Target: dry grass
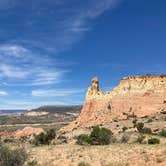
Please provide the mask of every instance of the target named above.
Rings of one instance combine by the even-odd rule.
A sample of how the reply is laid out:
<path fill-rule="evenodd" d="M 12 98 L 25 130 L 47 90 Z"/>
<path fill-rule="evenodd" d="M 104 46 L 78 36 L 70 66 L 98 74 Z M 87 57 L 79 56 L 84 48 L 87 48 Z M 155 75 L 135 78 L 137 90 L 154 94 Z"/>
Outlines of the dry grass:
<path fill-rule="evenodd" d="M 81 162 L 89 163 L 92 166 L 141 166 L 154 166 L 158 165 L 161 166 L 165 166 L 166 164 L 166 144 L 154 145 L 127 144 L 116 144 L 104 146 L 83 146 L 73 145 L 67 144 L 69 145 L 54 145 L 38 147 L 31 147 L 30 149 L 30 153 L 31 159 L 36 160 L 40 166 L 76 166 Z"/>

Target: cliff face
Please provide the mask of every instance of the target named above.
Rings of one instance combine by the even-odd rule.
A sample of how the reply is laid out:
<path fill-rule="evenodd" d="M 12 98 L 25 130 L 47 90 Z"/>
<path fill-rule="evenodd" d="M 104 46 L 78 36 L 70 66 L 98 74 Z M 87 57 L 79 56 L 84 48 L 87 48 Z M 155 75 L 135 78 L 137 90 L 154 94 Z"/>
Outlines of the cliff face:
<path fill-rule="evenodd" d="M 87 92 L 86 100 L 80 115 L 76 121 L 79 126 L 91 126 L 95 125 L 109 122 L 115 119 L 125 119 L 130 116 L 134 116 L 141 117 L 159 112 L 160 112 L 166 109 L 166 78 L 165 74 L 160 76 L 134 76 L 123 78 L 120 82 L 120 84 L 111 91 L 106 93 L 96 93 L 96 95 L 91 96 L 91 93 Z M 93 91 L 93 85 L 89 90 Z"/>

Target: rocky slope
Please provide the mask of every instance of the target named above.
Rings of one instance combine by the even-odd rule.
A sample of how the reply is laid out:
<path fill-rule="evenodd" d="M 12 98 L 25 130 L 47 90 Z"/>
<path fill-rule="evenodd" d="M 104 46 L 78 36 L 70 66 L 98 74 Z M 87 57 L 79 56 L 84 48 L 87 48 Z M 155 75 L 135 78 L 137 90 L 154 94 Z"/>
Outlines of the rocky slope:
<path fill-rule="evenodd" d="M 132 116 L 142 117 L 166 111 L 166 75 L 148 75 L 144 76 L 132 76 L 124 78 L 120 81 L 120 84 L 111 91 L 104 94 L 99 88 L 99 82 L 97 77 L 93 78 L 91 87 L 89 87 L 87 92 L 86 99 L 85 103 L 81 112 L 79 116 L 76 121 L 67 126 L 65 130 L 71 130 L 78 127 L 87 127 L 100 124 L 106 123 L 116 119 L 118 120 L 122 119 L 126 119 Z"/>

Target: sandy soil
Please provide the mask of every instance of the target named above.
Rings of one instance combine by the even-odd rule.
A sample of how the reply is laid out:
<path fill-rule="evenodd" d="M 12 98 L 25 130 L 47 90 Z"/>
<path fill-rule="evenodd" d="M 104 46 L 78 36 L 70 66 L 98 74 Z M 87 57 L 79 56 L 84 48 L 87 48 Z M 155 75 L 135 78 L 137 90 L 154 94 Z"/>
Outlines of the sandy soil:
<path fill-rule="evenodd" d="M 36 160 L 40 166 L 78 166 L 79 163 L 83 161 L 84 162 L 88 163 L 92 166 L 157 166 L 165 166 L 166 164 L 166 144 L 152 145 L 129 144 L 114 144 L 106 146 L 83 146 L 73 145 L 67 144 L 69 145 L 54 145 L 38 147 L 34 147 L 30 148 L 30 155 L 31 160 Z"/>

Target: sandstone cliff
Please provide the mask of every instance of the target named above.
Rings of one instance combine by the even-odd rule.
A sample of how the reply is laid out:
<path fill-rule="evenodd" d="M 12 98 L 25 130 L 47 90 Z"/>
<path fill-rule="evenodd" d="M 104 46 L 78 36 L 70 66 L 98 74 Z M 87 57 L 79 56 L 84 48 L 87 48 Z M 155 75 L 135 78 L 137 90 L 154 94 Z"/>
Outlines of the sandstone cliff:
<path fill-rule="evenodd" d="M 88 88 L 88 91 L 86 96 L 86 100 L 78 119 L 66 128 L 71 129 L 78 127 L 86 127 L 109 122 L 116 119 L 126 119 L 131 116 L 143 117 L 149 115 L 157 113 L 166 110 L 166 75 L 147 75 L 145 76 L 132 76 L 124 78 L 120 81 L 120 84 L 111 91 L 104 94 L 99 88 L 99 83 L 98 78 L 92 79 L 92 86 Z"/>

